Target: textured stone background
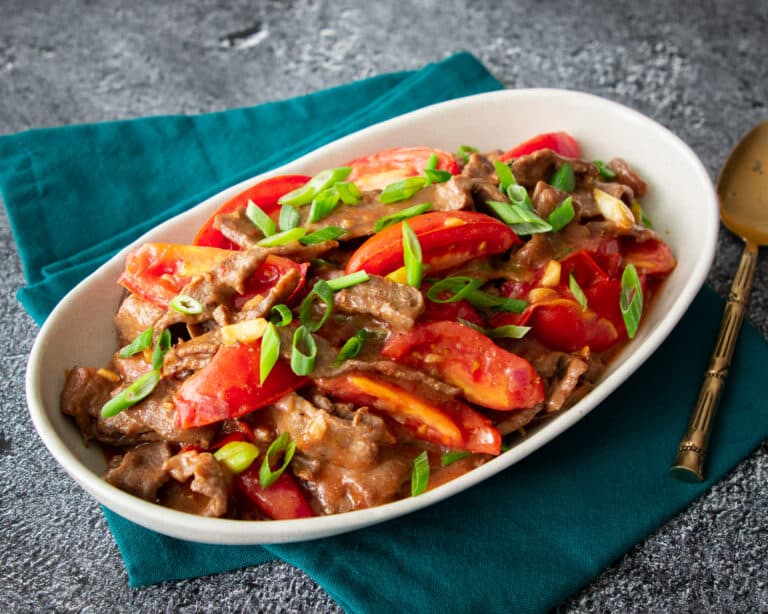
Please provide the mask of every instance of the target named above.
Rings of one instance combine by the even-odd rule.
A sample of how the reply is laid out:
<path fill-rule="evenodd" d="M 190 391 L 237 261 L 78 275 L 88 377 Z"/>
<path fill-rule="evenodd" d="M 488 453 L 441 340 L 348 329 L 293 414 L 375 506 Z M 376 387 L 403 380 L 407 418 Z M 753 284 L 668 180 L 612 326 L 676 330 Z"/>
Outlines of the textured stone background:
<path fill-rule="evenodd" d="M 131 9 L 104 1 L 0 0 L 0 134 L 31 128 L 166 113 L 199 113 L 290 97 L 378 73 L 418 67 L 462 49 L 472 50 L 507 87 L 564 87 L 592 92 L 637 108 L 673 130 L 698 152 L 713 178 L 732 144 L 753 124 L 768 117 L 768 2 L 616 2 L 472 1 L 414 2 L 394 10 L 387 2 L 262 2 L 197 0 L 181 3 L 133 2 Z M 0 331 L 0 605 L 0 611 L 114 612 L 123 611 L 337 611 L 337 606 L 307 576 L 285 564 L 274 563 L 223 575 L 132 590 L 98 506 L 58 469 L 39 441 L 26 414 L 22 377 L 36 327 L 15 301 L 14 292 L 24 279 L 4 212 L 0 216 Z M 768 448 L 765 444 L 712 491 L 639 545 L 558 609 L 563 612 L 634 611 L 768 611 Z M 740 241 L 724 231 L 709 282 L 725 295 L 740 254 Z M 768 264 L 762 256 L 748 318 L 768 337 Z"/>

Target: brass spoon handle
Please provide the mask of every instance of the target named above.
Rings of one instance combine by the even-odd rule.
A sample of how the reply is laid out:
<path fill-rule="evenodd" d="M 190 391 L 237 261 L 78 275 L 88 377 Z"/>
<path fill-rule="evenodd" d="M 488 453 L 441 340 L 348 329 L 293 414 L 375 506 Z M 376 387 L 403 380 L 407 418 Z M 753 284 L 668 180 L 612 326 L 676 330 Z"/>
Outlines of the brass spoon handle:
<path fill-rule="evenodd" d="M 744 249 L 725 309 L 716 344 L 685 434 L 682 438 L 672 470 L 673 475 L 685 481 L 703 481 L 702 468 L 706 452 L 713 417 L 724 386 L 753 282 L 758 253 L 757 246 L 748 241 Z"/>

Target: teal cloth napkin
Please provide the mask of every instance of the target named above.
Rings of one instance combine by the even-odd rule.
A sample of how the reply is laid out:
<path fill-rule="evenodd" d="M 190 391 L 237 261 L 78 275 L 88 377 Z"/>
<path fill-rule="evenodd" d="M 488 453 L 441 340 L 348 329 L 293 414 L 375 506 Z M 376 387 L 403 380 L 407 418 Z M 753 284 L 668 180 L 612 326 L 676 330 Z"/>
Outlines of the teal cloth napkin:
<path fill-rule="evenodd" d="M 439 611 L 536 612 L 553 607 L 705 491 L 768 436 L 768 421 L 759 383 L 768 363 L 768 344 L 748 325 L 742 332 L 716 425 L 707 467 L 707 482 L 687 485 L 669 477 L 668 468 L 695 396 L 722 314 L 722 300 L 705 288 L 669 339 L 630 380 L 576 426 L 522 462 L 481 485 L 426 510 L 354 533 L 300 544 L 243 547 L 204 545 L 168 538 L 142 528 L 105 509 L 133 586 L 216 573 L 280 558 L 305 570 L 348 612 Z M 39 323 L 66 291 L 116 250 L 152 226 L 226 186 L 284 162 L 351 131 L 434 102 L 502 87 L 472 55 L 462 53 L 417 71 L 385 75 L 288 101 L 194 117 L 169 116 L 103 124 L 32 131 L 0 138 L 0 189 L 24 266 L 27 284 L 18 294 L 22 303 Z"/>

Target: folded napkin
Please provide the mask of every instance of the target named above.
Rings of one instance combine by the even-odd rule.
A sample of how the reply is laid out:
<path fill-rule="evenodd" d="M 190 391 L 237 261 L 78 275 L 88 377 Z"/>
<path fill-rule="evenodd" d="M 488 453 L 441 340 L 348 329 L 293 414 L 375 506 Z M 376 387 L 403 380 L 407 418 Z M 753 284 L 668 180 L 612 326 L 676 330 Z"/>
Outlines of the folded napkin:
<path fill-rule="evenodd" d="M 438 611 L 534 612 L 553 607 L 705 491 L 768 436 L 768 421 L 759 384 L 768 364 L 768 344 L 748 325 L 742 332 L 715 427 L 705 484 L 685 484 L 672 479 L 667 472 L 699 386 L 724 305 L 712 291 L 704 288 L 670 338 L 630 380 L 577 425 L 522 462 L 478 486 L 423 511 L 345 535 L 297 544 L 243 547 L 202 545 L 154 534 L 105 509 L 133 586 L 221 572 L 279 557 L 309 573 L 347 612 Z M 116 250 L 152 226 L 226 186 L 277 165 L 358 128 L 434 102 L 501 88 L 478 61 L 465 52 L 417 71 L 385 75 L 288 101 L 194 117 L 171 116 L 103 124 L 32 131 L 0 138 L 0 187 L 28 280 L 18 297 L 39 323 L 66 291 Z"/>

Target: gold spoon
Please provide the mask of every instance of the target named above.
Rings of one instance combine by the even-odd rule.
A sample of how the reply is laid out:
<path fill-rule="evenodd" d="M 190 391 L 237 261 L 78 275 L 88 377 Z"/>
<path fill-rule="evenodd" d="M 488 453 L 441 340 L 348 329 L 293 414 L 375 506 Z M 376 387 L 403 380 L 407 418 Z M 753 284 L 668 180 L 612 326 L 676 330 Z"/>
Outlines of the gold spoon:
<path fill-rule="evenodd" d="M 764 121 L 745 135 L 730 154 L 719 176 L 717 187 L 720 203 L 720 214 L 723 224 L 746 243 L 726 306 L 717 341 L 686 431 L 681 442 L 671 471 L 676 477 L 691 482 L 703 480 L 702 469 L 713 417 L 723 388 L 753 282 L 759 247 L 768 245 L 768 121 Z"/>

